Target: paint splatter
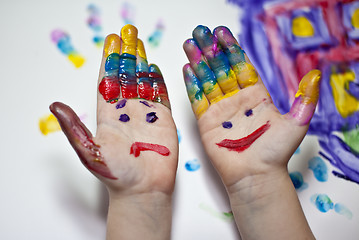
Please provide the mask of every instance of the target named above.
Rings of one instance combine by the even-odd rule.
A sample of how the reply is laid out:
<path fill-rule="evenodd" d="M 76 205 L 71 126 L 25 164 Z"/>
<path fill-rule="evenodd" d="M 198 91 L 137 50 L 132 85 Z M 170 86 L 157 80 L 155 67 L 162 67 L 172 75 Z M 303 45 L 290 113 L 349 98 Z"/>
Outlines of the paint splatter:
<path fill-rule="evenodd" d="M 56 118 L 53 114 L 47 114 L 39 119 L 39 128 L 42 134 L 45 135 L 61 130 L 61 128 Z"/>
<path fill-rule="evenodd" d="M 233 126 L 231 122 L 227 121 L 226 121 L 222 123 L 223 128 L 229 129 L 233 127 L 231 126 Z"/>
<path fill-rule="evenodd" d="M 56 29 L 51 32 L 51 39 L 57 46 L 60 51 L 67 56 L 68 60 L 77 68 L 79 68 L 84 64 L 85 60 L 85 58 L 80 54 L 76 51 L 71 42 L 70 37 L 67 33 L 60 29 Z"/>
<path fill-rule="evenodd" d="M 91 30 L 94 32 L 95 36 L 93 37 L 93 41 L 97 47 L 102 47 L 104 43 L 104 39 L 102 35 L 102 28 L 101 23 L 100 10 L 96 5 L 92 4 L 88 5 L 87 9 L 89 13 L 89 16 L 87 20 L 87 23 Z"/>
<path fill-rule="evenodd" d="M 293 172 L 289 173 L 289 175 L 294 186 L 297 191 L 301 191 L 307 188 L 308 188 L 308 184 L 304 182 L 302 174 L 299 172 Z"/>
<path fill-rule="evenodd" d="M 160 44 L 163 34 L 165 28 L 162 20 L 161 19 L 157 22 L 155 30 L 150 36 L 148 39 L 150 46 L 154 47 L 158 47 Z"/>
<path fill-rule="evenodd" d="M 116 105 L 116 109 L 119 109 L 125 107 L 127 100 L 128 99 L 123 99 L 119 101 Z"/>
<path fill-rule="evenodd" d="M 186 170 L 191 171 L 189 172 L 193 172 L 196 171 L 200 169 L 200 164 L 198 160 L 196 159 L 192 159 L 194 160 L 190 160 L 185 163 L 185 166 Z"/>
<path fill-rule="evenodd" d="M 210 206 L 204 203 L 200 203 L 199 208 L 204 211 L 208 213 L 212 216 L 222 220 L 226 222 L 230 222 L 234 220 L 233 213 L 231 212 L 221 212 L 214 209 Z"/>
<path fill-rule="evenodd" d="M 156 116 L 156 112 L 149 112 L 151 113 L 147 113 L 146 116 L 146 121 L 150 123 L 153 123 L 157 121 L 158 119 L 157 114 Z"/>
<path fill-rule="evenodd" d="M 344 216 L 349 219 L 352 219 L 353 215 L 349 208 L 347 208 L 344 204 L 340 203 L 338 203 L 334 204 L 330 198 L 325 194 L 313 194 L 310 200 L 316 207 L 320 212 L 325 212 L 323 213 L 330 211 L 332 208 L 337 213 Z"/>
<path fill-rule="evenodd" d="M 358 141 L 348 141 L 348 133 L 356 130 L 359 119 L 359 96 L 357 96 L 359 67 L 359 46 L 358 42 L 359 36 L 358 22 L 359 10 L 359 2 L 335 0 L 330 3 L 326 4 L 319 0 L 309 1 L 281 0 L 269 5 L 270 0 L 251 1 L 239 0 L 227 0 L 244 10 L 240 20 L 241 28 L 240 42 L 244 43 L 244 47 L 258 71 L 272 98 L 274 103 L 282 113 L 287 113 L 294 99 L 299 81 L 306 73 L 313 69 L 319 69 L 322 73 L 322 79 L 318 107 L 311 121 L 308 133 L 318 136 L 319 144 L 325 151 L 324 155 L 337 170 L 333 171 L 334 176 L 359 183 L 359 155 L 358 146 L 354 146 Z M 344 141 L 336 136 L 337 132 L 344 132 Z"/>
<path fill-rule="evenodd" d="M 328 179 L 328 171 L 327 167 L 325 163 L 321 158 L 317 156 L 318 157 L 314 157 L 308 161 L 308 168 L 312 170 L 315 177 L 318 181 L 323 182 L 327 181 Z"/>
<path fill-rule="evenodd" d="M 123 122 L 127 122 L 130 121 L 130 117 L 126 114 L 121 114 L 119 118 L 119 120 Z"/>
<path fill-rule="evenodd" d="M 251 146 L 259 137 L 267 131 L 270 127 L 269 121 L 267 121 L 267 123 L 263 125 L 247 136 L 236 140 L 226 139 L 222 140 L 220 143 L 216 143 L 219 147 L 223 147 L 226 148 L 231 151 L 235 151 L 239 153 L 245 150 Z"/>
<path fill-rule="evenodd" d="M 122 4 L 120 11 L 120 15 L 123 21 L 124 21 L 124 25 L 129 24 L 134 24 L 135 14 L 135 9 L 133 5 L 128 2 L 126 2 Z"/>

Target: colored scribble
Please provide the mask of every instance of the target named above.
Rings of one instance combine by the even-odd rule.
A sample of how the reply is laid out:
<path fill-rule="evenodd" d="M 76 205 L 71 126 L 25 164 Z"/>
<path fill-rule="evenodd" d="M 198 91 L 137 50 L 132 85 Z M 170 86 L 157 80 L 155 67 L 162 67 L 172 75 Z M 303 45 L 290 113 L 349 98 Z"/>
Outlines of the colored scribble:
<path fill-rule="evenodd" d="M 208 213 L 212 216 L 222 220 L 226 222 L 230 222 L 233 221 L 234 217 L 232 212 L 221 212 L 214 209 L 210 206 L 204 203 L 200 203 L 199 206 L 200 209 Z"/>
<path fill-rule="evenodd" d="M 308 184 L 305 182 L 304 181 L 302 174 L 299 172 L 290 172 L 289 175 L 294 186 L 297 191 L 301 191 L 307 188 L 308 188 Z"/>
<path fill-rule="evenodd" d="M 135 9 L 133 5 L 128 2 L 126 2 L 122 4 L 120 10 L 120 15 L 122 19 L 123 20 L 125 25 L 130 24 L 134 24 L 135 14 Z"/>
<path fill-rule="evenodd" d="M 97 47 L 102 47 L 104 43 L 104 39 L 102 35 L 102 28 L 101 21 L 100 10 L 96 5 L 92 4 L 88 5 L 87 9 L 89 13 L 89 16 L 87 20 L 87 23 L 90 28 L 94 33 L 93 41 Z"/>
<path fill-rule="evenodd" d="M 198 160 L 196 159 L 192 159 L 194 160 L 190 160 L 185 163 L 185 166 L 186 170 L 191 171 L 189 172 L 193 172 L 196 171 L 200 169 L 200 164 Z"/>
<path fill-rule="evenodd" d="M 163 156 L 167 156 L 170 154 L 170 150 L 166 147 L 162 145 L 156 144 L 147 143 L 141 142 L 136 142 L 132 144 L 130 150 L 130 154 L 132 154 L 136 157 L 138 157 L 142 151 L 151 151 L 156 152 L 161 155 Z"/>
<path fill-rule="evenodd" d="M 309 160 L 308 164 L 308 168 L 312 170 L 315 178 L 319 181 L 322 182 L 324 182 L 328 180 L 328 170 L 326 164 L 322 158 L 317 156 Z"/>
<path fill-rule="evenodd" d="M 155 106 L 151 104 L 150 104 L 146 101 L 138 101 L 147 107 L 151 108 Z"/>
<path fill-rule="evenodd" d="M 330 198 L 325 194 L 315 194 L 311 196 L 311 201 L 316 207 L 319 211 L 325 213 L 333 209 L 337 213 L 344 216 L 349 219 L 352 219 L 353 215 L 349 208 L 347 208 L 344 204 L 340 203 L 338 203 L 334 204 Z"/>
<path fill-rule="evenodd" d="M 236 140 L 226 139 L 222 140 L 220 143 L 216 143 L 219 147 L 223 147 L 226 148 L 231 151 L 235 151 L 239 153 L 245 150 L 251 146 L 256 140 L 270 128 L 270 124 L 268 120 L 267 123 L 264 124 L 253 132 L 247 136 Z"/>
<path fill-rule="evenodd" d="M 148 41 L 150 45 L 150 46 L 154 47 L 158 47 L 159 46 L 163 36 L 163 34 L 165 27 L 161 18 L 157 23 L 155 29 L 153 33 L 149 36 Z"/>
<path fill-rule="evenodd" d="M 356 152 L 354 153 L 359 153 L 359 130 L 357 126 L 356 129 L 355 129 L 348 131 L 344 131 L 343 134 L 344 138 L 344 142 L 350 147 L 351 151 Z"/>
<path fill-rule="evenodd" d="M 45 135 L 61 130 L 61 128 L 56 118 L 53 114 L 47 114 L 39 119 L 39 128 L 42 134 Z"/>
<path fill-rule="evenodd" d="M 149 112 L 151 113 L 147 113 L 146 116 L 146 121 L 150 123 L 153 123 L 157 121 L 158 119 L 157 114 L 156 116 L 156 112 Z"/>
<path fill-rule="evenodd" d="M 320 0 L 307 1 L 293 0 L 286 1 L 282 0 L 277 1 L 263 0 L 254 1 L 236 0 L 227 0 L 244 10 L 240 20 L 241 30 L 240 41 L 258 71 L 272 98 L 274 103 L 281 113 L 287 113 L 294 99 L 299 81 L 306 73 L 313 69 L 319 69 L 322 73 L 322 80 L 318 105 L 317 109 L 311 121 L 308 133 L 317 135 L 321 149 L 321 155 L 337 169 L 331 172 L 337 177 L 359 183 L 359 156 L 356 145 L 358 141 L 354 139 L 348 141 L 348 133 L 355 132 L 359 121 L 359 87 L 358 83 L 359 65 L 359 17 L 359 1 L 336 0 L 324 2 Z M 344 134 L 344 140 L 337 136 L 338 132 Z"/>
<path fill-rule="evenodd" d="M 56 29 L 51 32 L 51 39 L 56 45 L 61 52 L 66 55 L 68 59 L 76 68 L 80 68 L 84 63 L 85 62 L 85 58 L 80 54 L 76 51 L 71 42 L 70 36 L 62 30 L 60 29 Z"/>

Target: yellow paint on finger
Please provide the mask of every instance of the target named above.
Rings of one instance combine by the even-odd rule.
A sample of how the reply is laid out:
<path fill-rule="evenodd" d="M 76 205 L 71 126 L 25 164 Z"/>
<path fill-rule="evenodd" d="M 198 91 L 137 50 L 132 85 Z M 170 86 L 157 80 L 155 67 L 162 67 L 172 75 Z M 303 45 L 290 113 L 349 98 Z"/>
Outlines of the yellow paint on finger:
<path fill-rule="evenodd" d="M 222 97 L 223 95 L 222 91 L 219 86 L 218 83 L 214 84 L 214 85 L 210 82 L 206 82 L 201 86 L 203 86 L 203 90 L 207 98 L 211 103 L 216 101 L 216 99 L 218 99 Z"/>
<path fill-rule="evenodd" d="M 110 54 L 115 53 L 120 53 L 121 45 L 121 41 L 120 37 L 116 34 L 111 34 L 107 36 L 104 45 L 104 57 L 107 58 Z"/>
<path fill-rule="evenodd" d="M 321 72 L 318 70 L 312 70 L 303 77 L 299 85 L 298 90 L 295 96 L 296 98 L 301 96 L 303 103 L 307 104 L 312 103 L 316 104 L 319 98 L 319 92 L 320 86 L 319 86 L 321 78 Z"/>
<path fill-rule="evenodd" d="M 231 68 L 228 73 L 227 75 L 224 71 L 221 73 L 217 74 L 217 81 L 223 93 L 226 94 L 234 91 L 238 91 L 238 86 L 236 76 L 233 70 Z"/>
<path fill-rule="evenodd" d="M 254 85 L 255 84 L 258 82 L 258 75 L 254 67 L 250 64 L 245 62 L 241 62 L 233 66 L 234 71 L 237 77 L 238 83 L 239 84 L 241 88 L 243 88 Z"/>
<path fill-rule="evenodd" d="M 297 16 L 299 17 L 295 17 L 292 21 L 292 33 L 297 37 L 310 37 L 314 36 L 314 29 L 311 22 L 304 16 Z"/>
<path fill-rule="evenodd" d="M 145 50 L 144 45 L 142 40 L 138 39 L 137 44 L 137 51 L 138 55 L 142 58 L 147 59 Z"/>
<path fill-rule="evenodd" d="M 61 130 L 61 128 L 56 118 L 53 114 L 49 114 L 45 116 L 41 118 L 40 117 L 39 124 L 39 128 L 41 132 L 43 135 L 47 135 L 47 134 Z"/>
<path fill-rule="evenodd" d="M 352 26 L 355 28 L 359 28 L 359 8 L 355 10 L 352 15 L 351 20 Z"/>
<path fill-rule="evenodd" d="M 335 105 L 338 111 L 343 118 L 345 118 L 351 115 L 357 111 L 359 110 L 359 102 L 355 97 L 348 93 L 344 86 L 349 86 L 349 82 L 353 82 L 355 79 L 355 73 L 351 71 L 348 71 L 344 73 L 333 73 L 330 78 L 330 84 L 332 88 L 333 97 L 334 99 Z"/>
<path fill-rule="evenodd" d="M 125 25 L 121 30 L 121 37 L 123 42 L 122 49 L 122 53 L 125 53 L 130 54 L 136 56 L 137 40 L 138 31 L 137 28 L 132 25 L 128 24 L 129 25 Z"/>
<path fill-rule="evenodd" d="M 194 101 L 192 104 L 192 108 L 198 120 L 205 112 L 206 112 L 209 106 L 209 104 L 207 100 L 203 95 L 201 100 Z"/>

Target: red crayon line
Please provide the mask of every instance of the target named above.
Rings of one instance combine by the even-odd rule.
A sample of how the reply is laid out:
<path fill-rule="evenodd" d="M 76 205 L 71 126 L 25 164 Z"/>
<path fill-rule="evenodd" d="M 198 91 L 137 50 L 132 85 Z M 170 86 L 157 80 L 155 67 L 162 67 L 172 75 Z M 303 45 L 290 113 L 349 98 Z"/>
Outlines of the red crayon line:
<path fill-rule="evenodd" d="M 259 128 L 247 136 L 236 140 L 226 139 L 223 140 L 219 143 L 215 143 L 220 147 L 224 147 L 232 151 L 242 152 L 243 151 L 250 147 L 252 143 L 260 137 L 264 132 L 268 130 L 270 126 L 269 121 L 267 121 L 267 123 L 263 125 Z"/>
<path fill-rule="evenodd" d="M 161 145 L 155 144 L 146 143 L 142 142 L 136 142 L 132 144 L 130 150 L 130 154 L 132 154 L 136 157 L 138 157 L 139 156 L 141 151 L 153 151 L 159 153 L 160 155 L 167 156 L 170 154 L 170 150 L 166 147 Z"/>

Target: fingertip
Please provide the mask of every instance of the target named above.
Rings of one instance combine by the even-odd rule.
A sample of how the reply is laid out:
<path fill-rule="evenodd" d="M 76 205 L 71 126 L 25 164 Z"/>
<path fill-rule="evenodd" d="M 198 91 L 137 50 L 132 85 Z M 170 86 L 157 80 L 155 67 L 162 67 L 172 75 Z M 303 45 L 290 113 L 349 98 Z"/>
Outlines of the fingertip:
<path fill-rule="evenodd" d="M 121 41 L 120 37 L 116 34 L 112 33 L 114 34 L 109 34 L 106 38 L 104 44 L 103 53 L 104 51 L 104 56 L 105 58 L 109 55 L 113 53 L 119 53 L 120 51 L 121 45 Z"/>
<path fill-rule="evenodd" d="M 146 53 L 143 41 L 140 39 L 138 39 L 137 42 L 137 52 L 139 56 L 145 59 L 147 59 Z"/>

